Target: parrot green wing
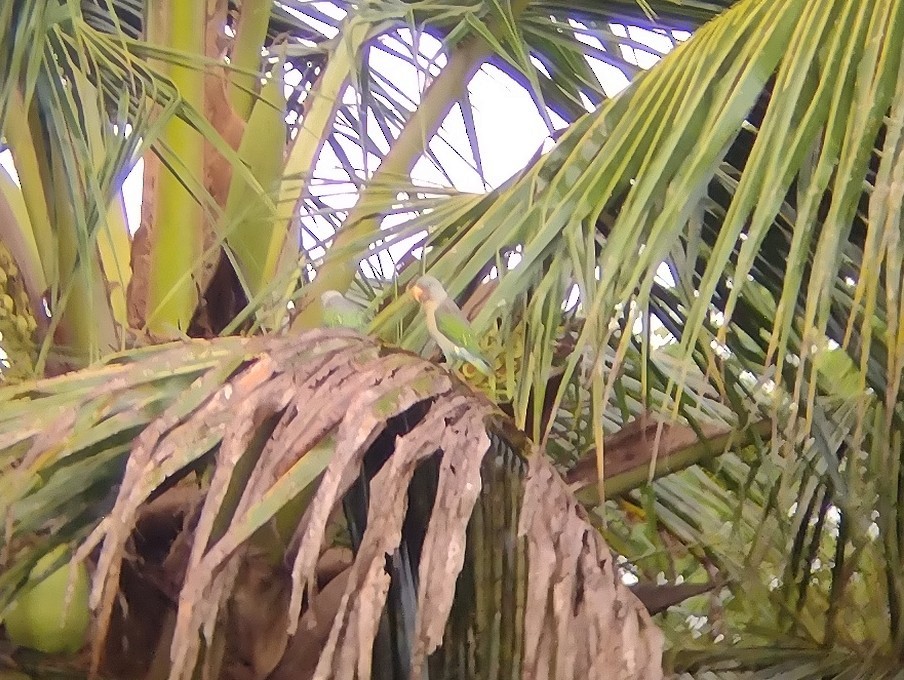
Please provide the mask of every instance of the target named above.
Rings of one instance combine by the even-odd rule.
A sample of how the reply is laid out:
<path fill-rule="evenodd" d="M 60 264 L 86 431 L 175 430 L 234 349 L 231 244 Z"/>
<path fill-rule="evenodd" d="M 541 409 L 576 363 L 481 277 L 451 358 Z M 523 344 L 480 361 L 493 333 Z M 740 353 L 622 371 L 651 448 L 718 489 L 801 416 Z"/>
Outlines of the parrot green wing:
<path fill-rule="evenodd" d="M 322 315 L 323 325 L 330 328 L 347 328 L 355 330 L 362 331 L 366 325 L 365 311 L 353 303 L 346 300 L 338 300 L 324 306 Z"/>
<path fill-rule="evenodd" d="M 343 323 L 342 314 L 337 310 L 325 307 L 323 311 L 323 325 L 330 328 L 343 327 Z"/>
<path fill-rule="evenodd" d="M 437 328 L 442 334 L 456 345 L 473 351 L 478 349 L 476 337 L 469 322 L 459 310 L 443 303 L 436 311 L 435 315 Z"/>
<path fill-rule="evenodd" d="M 470 324 L 458 308 L 447 301 L 439 306 L 435 313 L 436 329 L 447 339 L 455 345 L 461 358 L 466 359 L 486 373 L 490 370 L 489 364 L 483 357 L 475 334 Z"/>

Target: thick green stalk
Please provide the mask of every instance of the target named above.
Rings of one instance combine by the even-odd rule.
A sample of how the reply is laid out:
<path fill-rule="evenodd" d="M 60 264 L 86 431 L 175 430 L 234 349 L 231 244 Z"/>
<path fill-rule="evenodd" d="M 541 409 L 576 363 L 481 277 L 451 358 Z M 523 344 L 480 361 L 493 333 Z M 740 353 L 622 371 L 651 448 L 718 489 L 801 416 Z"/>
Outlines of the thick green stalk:
<path fill-rule="evenodd" d="M 59 243 L 60 296 L 66 301 L 61 306 L 57 339 L 65 342 L 79 355 L 93 360 L 111 351 L 122 349 L 126 324 L 124 291 L 128 283 L 128 264 L 130 244 L 123 205 L 116 205 L 115 200 L 104 201 L 99 194 L 101 187 L 83 186 L 81 182 L 72 180 L 87 172 L 90 177 L 101 176 L 110 150 L 104 138 L 106 115 L 100 110 L 98 92 L 83 73 L 75 72 L 72 107 L 81 109 L 83 127 L 76 136 L 68 127 L 55 131 L 57 143 L 51 145 L 53 180 L 51 184 L 54 200 L 52 207 Z M 99 198 L 102 205 L 94 205 L 97 211 L 97 223 L 86 222 L 92 211 L 88 209 Z"/>
<path fill-rule="evenodd" d="M 123 329 L 128 327 L 126 294 L 131 278 L 129 255 L 131 246 L 126 215 L 124 197 L 121 190 L 112 200 L 107 212 L 105 221 L 98 226 L 97 247 L 100 258 L 99 261 L 108 290 L 110 306 L 116 325 Z"/>
<path fill-rule="evenodd" d="M 658 451 L 654 461 L 652 446 L 648 456 L 635 461 L 616 460 L 615 470 L 607 469 L 603 489 L 605 499 L 612 499 L 639 488 L 650 481 L 713 459 L 725 453 L 730 445 L 734 451 L 754 443 L 761 438 L 767 439 L 771 436 L 773 424 L 771 420 L 761 420 L 751 424 L 745 429 L 727 429 L 723 431 L 703 432 L 701 438 L 689 432 L 680 433 L 678 443 L 664 442 L 663 450 Z M 595 475 L 587 473 L 595 466 L 595 459 L 587 456 L 566 476 L 573 493 L 583 503 L 588 507 L 600 504 L 599 485 L 595 483 Z M 656 425 L 650 431 L 651 439 L 655 440 Z M 682 430 L 687 430 L 682 426 L 677 426 Z M 585 465 L 591 461 L 594 465 Z"/>
<path fill-rule="evenodd" d="M 39 156 L 30 126 L 28 113 L 20 92 L 16 90 L 13 94 L 5 121 L 3 133 L 6 138 L 20 182 L 22 194 L 43 269 L 43 277 L 47 285 L 51 286 L 57 283 L 56 240 L 52 227 L 45 190 L 44 175 L 41 171 Z"/>
<path fill-rule="evenodd" d="M 380 229 L 381 207 L 387 206 L 394 200 L 395 192 L 388 188 L 403 178 L 408 178 L 414 165 L 422 155 L 478 68 L 492 54 L 492 47 L 482 38 L 475 35 L 465 41 L 451 53 L 447 65 L 426 91 L 423 98 L 360 196 L 356 206 L 350 212 L 331 247 L 340 251 L 370 235 L 376 236 Z M 320 325 L 322 314 L 320 295 L 327 290 L 347 290 L 355 276 L 359 262 L 351 258 L 336 257 L 329 260 L 318 270 L 317 277 L 308 288 L 301 310 L 293 323 L 292 330 L 297 332 Z M 517 0 L 511 7 L 512 14 L 516 19 L 527 5 L 527 0 Z M 487 25 L 488 32 L 495 38 L 501 33 L 501 19 Z"/>
<path fill-rule="evenodd" d="M 21 189 L 1 165 L 0 168 L 0 240 L 9 250 L 19 269 L 19 274 L 27 292 L 30 304 L 38 319 L 45 318 L 39 312 L 41 305 L 41 299 L 48 286 L 43 267 L 41 255 Z"/>
<path fill-rule="evenodd" d="M 130 283 L 131 271 L 130 263 L 131 243 L 126 215 L 124 198 L 120 187 L 103 208 L 103 217 L 99 219 L 96 226 L 89 226 L 89 242 L 86 247 L 92 262 L 96 262 L 98 273 L 92 280 L 93 296 L 99 300 L 105 300 L 104 309 L 112 313 L 111 327 L 116 326 L 121 346 L 128 323 L 126 305 L 126 291 Z M 104 138 L 106 115 L 101 110 L 99 93 L 84 73 L 76 72 L 72 75 L 76 81 L 84 125 L 84 134 L 94 167 L 99 169 L 92 175 L 99 175 L 109 152 L 108 142 Z M 89 317 L 80 319 L 79 323 L 93 323 L 100 327 L 104 323 Z M 89 204 L 90 192 L 80 201 L 84 206 Z M 112 347 L 108 346 L 103 349 L 107 352 Z"/>
<path fill-rule="evenodd" d="M 331 53 L 327 64 L 307 100 L 303 121 L 286 159 L 276 199 L 276 215 L 275 224 L 288 234 L 295 222 L 300 203 L 308 188 L 308 181 L 323 145 L 331 131 L 337 107 L 346 84 L 356 67 L 358 56 L 375 25 L 357 15 L 353 15 L 346 20 L 340 35 L 338 45 Z M 292 266 L 298 255 L 284 257 L 287 249 L 283 248 L 277 267 L 278 276 Z"/>
<path fill-rule="evenodd" d="M 240 157 L 261 187 L 253 187 L 239 172 L 233 175 L 220 229 L 238 261 L 246 285 L 253 296 L 259 294 L 275 276 L 279 257 L 286 235 L 285 223 L 275 219 L 276 210 L 270 198 L 279 186 L 283 169 L 285 142 L 285 118 L 286 100 L 283 92 L 282 63 L 275 64 L 271 78 L 264 87 L 249 117 L 238 152 Z"/>
<path fill-rule="evenodd" d="M 14 93 L 8 123 L 10 143 L 22 186 L 21 199 L 25 212 L 16 222 L 21 234 L 11 234 L 10 241 L 21 257 L 33 248 L 42 271 L 36 272 L 30 258 L 23 259 L 23 272 L 27 272 L 33 309 L 40 314 L 42 297 L 48 286 L 52 292 L 50 303 L 54 314 L 46 332 L 53 333 L 53 343 L 64 346 L 66 353 L 78 363 L 91 359 L 118 347 L 118 335 L 111 316 L 107 282 L 100 268 L 96 243 L 89 238 L 82 224 L 88 199 L 71 179 L 79 174 L 71 161 L 67 166 L 65 159 L 72 158 L 73 141 L 70 137 L 58 138 L 54 130 L 46 128 L 34 110 L 28 116 L 22 98 Z M 83 131 L 91 140 L 90 146 L 96 157 L 86 159 L 77 153 L 78 162 L 89 168 L 99 161 L 101 118 L 91 96 L 97 91 L 81 77 L 76 91 L 86 127 Z M 123 221 L 121 238 L 128 253 L 128 235 Z M 43 351 L 36 369 L 41 372 L 46 355 Z M 127 264 L 127 254 L 119 257 Z M 23 245 L 31 246 L 23 252 Z M 44 345 L 45 353 L 51 345 Z"/>
<path fill-rule="evenodd" d="M 119 336 L 116 330 L 105 280 L 100 264 L 96 243 L 84 243 L 80 237 L 76 213 L 72 205 L 73 198 L 66 179 L 72 174 L 56 153 L 53 159 L 53 178 L 54 215 L 58 238 L 58 255 L 60 278 L 60 301 L 55 320 L 58 324 L 55 340 L 71 353 L 77 362 L 98 360 L 103 354 L 119 349 Z"/>
<path fill-rule="evenodd" d="M 231 73 L 228 91 L 229 99 L 236 113 L 248 121 L 255 101 L 255 94 L 259 88 L 259 76 L 262 47 L 266 37 L 272 4 L 272 0 L 241 0 L 239 17 L 236 28 L 236 35 L 229 62 L 236 70 Z"/>
<path fill-rule="evenodd" d="M 86 203 L 71 192 L 72 167 L 64 169 L 64 144 L 70 144 L 69 140 L 59 140 L 53 131 L 46 128 L 35 108 L 27 106 L 17 92 L 13 99 L 7 126 L 11 146 L 34 239 L 40 258 L 53 315 L 43 332 L 52 337 L 52 342 L 44 342 L 34 370 L 39 375 L 46 370 L 47 352 L 56 345 L 72 360 L 65 367 L 75 367 L 117 347 L 117 335 L 113 326 L 104 279 L 97 265 L 96 252 L 81 239 L 77 231 L 77 207 Z M 40 314 L 42 290 L 32 293 L 37 296 L 36 314 Z M 89 111 L 84 113 L 90 121 L 91 116 Z"/>
<path fill-rule="evenodd" d="M 174 329 L 186 330 L 199 300 L 192 272 L 201 263 L 203 246 L 203 211 L 200 203 L 168 168 L 160 167 L 157 180 L 154 223 L 151 227 L 149 286 L 145 322 L 150 331 L 170 332 Z M 146 16 L 148 23 L 148 40 L 188 54 L 203 56 L 206 15 L 204 3 L 178 0 L 146 0 Z M 204 169 L 204 140 L 200 133 L 181 120 L 175 118 L 168 122 L 159 143 L 169 149 L 180 162 L 179 173 L 202 181 Z M 199 111 L 203 111 L 204 74 L 202 69 L 172 64 L 167 71 L 183 100 Z"/>

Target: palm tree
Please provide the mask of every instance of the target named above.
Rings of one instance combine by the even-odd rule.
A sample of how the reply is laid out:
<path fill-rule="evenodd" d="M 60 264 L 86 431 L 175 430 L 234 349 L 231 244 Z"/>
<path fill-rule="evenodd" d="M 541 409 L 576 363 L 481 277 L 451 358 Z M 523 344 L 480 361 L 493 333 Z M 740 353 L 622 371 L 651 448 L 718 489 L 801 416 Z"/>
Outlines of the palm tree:
<path fill-rule="evenodd" d="M 426 667 L 431 677 L 658 677 L 664 640 L 664 671 L 688 677 L 880 678 L 896 676 L 904 658 L 900 518 L 902 403 L 901 263 L 904 0 L 612 1 L 565 6 L 548 1 L 477 4 L 385 3 L 323 7 L 288 1 L 14 0 L 0 8 L 0 128 L 22 185 L 1 181 L 2 341 L 19 382 L 0 391 L 0 504 L 4 517 L 0 602 L 6 620 L 46 572 L 33 567 L 48 553 L 91 565 L 94 621 L 87 657 L 14 656 L 26 669 L 95 669 L 114 677 L 189 677 L 201 660 L 211 677 L 410 677 Z M 465 82 L 489 63 L 527 89 L 546 121 L 563 120 L 555 145 L 502 185 L 477 194 L 415 183 L 411 171 L 421 157 L 444 169 L 430 145 L 454 105 L 461 110 L 476 169 L 482 167 Z M 407 286 L 426 270 L 462 305 L 496 371 L 489 376 L 439 367 Z M 321 293 L 340 290 L 367 310 L 367 333 L 321 330 Z M 331 149 L 355 187 L 355 204 L 339 211 L 325 194 L 315 170 L 325 147 Z M 123 175 L 139 157 L 145 159 L 141 227 L 129 240 L 120 194 Z M 375 66 L 377 53 L 401 54 L 425 76 L 416 102 Z M 677 47 L 648 71 L 624 55 L 643 46 L 628 25 L 658 33 Z M 603 61 L 632 81 L 623 93 L 609 98 L 593 65 Z M 433 60 L 399 51 L 423 34 L 444 46 Z"/>

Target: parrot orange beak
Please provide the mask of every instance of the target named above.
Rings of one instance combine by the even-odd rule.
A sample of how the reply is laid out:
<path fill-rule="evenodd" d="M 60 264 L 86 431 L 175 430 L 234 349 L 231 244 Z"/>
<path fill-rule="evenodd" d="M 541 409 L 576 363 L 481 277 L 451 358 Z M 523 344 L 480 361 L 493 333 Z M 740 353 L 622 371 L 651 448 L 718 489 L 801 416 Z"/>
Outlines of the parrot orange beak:
<path fill-rule="evenodd" d="M 409 290 L 413 298 L 418 302 L 422 302 L 422 298 L 424 293 L 423 289 L 419 286 L 415 284 Z"/>

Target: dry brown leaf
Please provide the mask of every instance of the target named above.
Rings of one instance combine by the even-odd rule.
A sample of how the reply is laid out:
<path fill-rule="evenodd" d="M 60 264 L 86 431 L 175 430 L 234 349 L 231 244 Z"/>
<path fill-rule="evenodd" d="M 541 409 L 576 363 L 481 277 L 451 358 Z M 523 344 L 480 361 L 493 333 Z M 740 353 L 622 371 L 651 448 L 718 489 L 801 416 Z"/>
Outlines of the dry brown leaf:
<path fill-rule="evenodd" d="M 656 680 L 662 677 L 662 636 L 639 601 L 621 581 L 613 567 L 612 558 L 600 535 L 593 529 L 551 464 L 539 454 L 531 458 L 519 530 L 528 540 L 530 569 L 525 617 L 525 654 L 522 676 L 525 680 L 548 678 L 560 680 L 583 678 L 612 678 L 616 680 Z"/>
<path fill-rule="evenodd" d="M 471 398 L 468 411 L 443 429 L 441 445 L 444 454 L 440 465 L 439 482 L 430 521 L 424 541 L 419 569 L 418 613 L 411 667 L 413 677 L 419 677 L 427 656 L 439 646 L 454 599 L 456 580 L 464 564 L 467 526 L 481 489 L 480 467 L 490 444 L 483 419 L 490 414 L 490 409 Z"/>
<path fill-rule="evenodd" d="M 303 518 L 299 534 L 297 555 L 293 569 L 293 591 L 290 612 L 290 626 L 294 626 L 301 612 L 302 596 L 311 583 L 316 559 L 319 554 L 329 516 L 359 474 L 361 462 L 367 447 L 375 440 L 380 426 L 388 418 L 403 412 L 418 402 L 435 397 L 449 390 L 452 382 L 447 376 L 439 374 L 424 376 L 423 366 L 409 364 L 380 382 L 379 386 L 359 393 L 349 402 L 348 411 L 352 415 L 341 422 L 336 438 L 336 454 L 324 474 L 311 505 Z M 371 408 L 376 402 L 385 400 L 391 391 L 396 391 L 393 410 L 381 409 L 379 417 L 372 414 Z M 429 377 L 416 392 L 411 386 L 416 378 Z"/>
<path fill-rule="evenodd" d="M 235 680 L 265 680 L 276 667 L 286 650 L 288 639 L 285 622 L 288 609 L 288 593 L 291 584 L 287 570 L 281 566 L 274 567 L 265 555 L 250 555 L 243 561 L 229 601 L 226 634 L 226 664 L 229 677 Z"/>
<path fill-rule="evenodd" d="M 315 678 L 319 680 L 350 677 L 371 677 L 371 649 L 389 588 L 389 577 L 385 569 L 386 555 L 395 552 L 401 543 L 401 530 L 407 509 L 408 488 L 417 465 L 448 441 L 441 438 L 447 427 L 447 419 L 459 419 L 469 403 L 463 398 L 452 398 L 440 406 L 434 406 L 423 420 L 409 433 L 398 440 L 392 456 L 370 482 L 371 494 L 370 520 L 359 547 L 348 585 L 328 641 L 321 655 Z"/>
<path fill-rule="evenodd" d="M 470 520 L 483 489 L 482 467 L 491 444 L 488 428 L 495 407 L 454 380 L 445 370 L 403 352 L 382 355 L 378 345 L 351 332 L 319 330 L 294 338 L 268 338 L 250 346 L 256 353 L 219 389 L 213 391 L 187 415 L 171 408 L 149 425 L 135 441 L 114 509 L 84 544 L 82 554 L 102 544 L 91 598 L 98 615 L 98 632 L 104 634 L 118 589 L 122 559 L 140 509 L 160 483 L 186 464 L 179 452 L 209 440 L 216 449 L 216 464 L 202 510 L 180 538 L 191 543 L 182 584 L 170 655 L 170 680 L 189 678 L 194 673 L 203 640 L 207 641 L 203 675 L 258 680 L 276 668 L 276 677 L 288 677 L 287 658 L 317 648 L 316 678 L 370 678 L 374 642 L 391 582 L 385 559 L 399 548 L 408 507 L 408 490 L 417 467 L 441 450 L 437 488 L 418 563 L 417 617 L 412 641 L 411 676 L 419 677 L 428 656 L 442 644 L 464 562 Z M 661 637 L 640 602 L 618 579 L 607 548 L 551 465 L 539 455 L 532 456 L 517 527 L 528 553 L 513 569 L 528 576 L 511 615 L 523 616 L 522 671 L 523 678 L 656 680 L 661 677 Z M 248 556 L 248 515 L 286 472 L 316 446 L 331 445 L 333 453 L 292 542 L 286 573 L 278 572 Z M 317 594 L 317 570 L 329 520 L 362 470 L 362 463 L 393 418 L 424 405 L 392 445 L 391 455 L 370 481 L 371 499 L 364 535 L 351 568 Z M 265 424 L 276 422 L 249 473 L 243 473 L 241 495 L 226 527 L 218 527 L 218 516 L 240 460 Z M 510 531 L 517 505 L 506 501 L 508 510 L 497 525 Z M 522 475 L 518 465 L 504 470 L 505 475 Z M 329 616 L 329 635 L 325 633 L 323 616 Z M 521 487 L 519 483 L 505 487 L 507 494 Z M 224 621 L 228 646 L 221 644 Z"/>
<path fill-rule="evenodd" d="M 346 589 L 351 572 L 350 566 L 338 575 L 313 597 L 311 604 L 302 616 L 286 651 L 278 666 L 268 680 L 311 680 L 314 675 L 320 653 L 327 641 Z"/>

